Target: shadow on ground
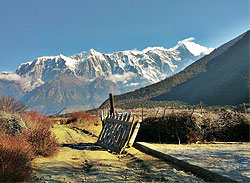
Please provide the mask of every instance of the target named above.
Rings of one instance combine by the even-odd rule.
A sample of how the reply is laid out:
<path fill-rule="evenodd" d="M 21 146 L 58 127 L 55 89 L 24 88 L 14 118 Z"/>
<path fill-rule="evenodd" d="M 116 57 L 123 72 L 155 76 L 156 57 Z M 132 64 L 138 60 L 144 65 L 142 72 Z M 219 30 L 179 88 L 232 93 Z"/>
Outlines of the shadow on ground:
<path fill-rule="evenodd" d="M 94 144 L 95 143 L 79 143 L 77 144 L 62 144 L 62 147 L 68 147 L 73 149 L 82 150 L 86 150 L 99 151 L 103 151 L 107 150 L 99 146 Z"/>

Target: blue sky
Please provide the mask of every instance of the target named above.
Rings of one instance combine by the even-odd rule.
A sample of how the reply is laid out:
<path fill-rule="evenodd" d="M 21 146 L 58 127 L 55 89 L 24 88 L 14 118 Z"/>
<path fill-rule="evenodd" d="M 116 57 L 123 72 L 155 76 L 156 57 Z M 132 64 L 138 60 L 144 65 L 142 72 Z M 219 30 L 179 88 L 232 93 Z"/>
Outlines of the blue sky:
<path fill-rule="evenodd" d="M 217 47 L 248 30 L 250 26 L 249 19 L 249 0 L 145 0 L 0 0 L 0 71 L 14 71 L 21 63 L 34 60 L 37 57 L 47 55 L 56 55 L 61 53 L 68 56 L 93 48 L 98 51 L 108 53 L 116 51 L 136 48 L 140 50 L 150 46 L 162 46 L 168 48 L 173 46 L 180 40 L 190 37 L 196 37 L 195 42 L 208 47 Z"/>

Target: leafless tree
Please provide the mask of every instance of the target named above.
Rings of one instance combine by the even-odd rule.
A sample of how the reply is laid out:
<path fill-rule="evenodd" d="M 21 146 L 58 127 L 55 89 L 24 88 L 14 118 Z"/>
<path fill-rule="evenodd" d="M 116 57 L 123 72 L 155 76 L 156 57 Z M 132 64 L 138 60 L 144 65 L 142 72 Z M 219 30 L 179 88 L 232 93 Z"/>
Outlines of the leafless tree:
<path fill-rule="evenodd" d="M 19 113 L 23 112 L 28 109 L 28 105 L 22 103 L 18 103 L 15 99 L 9 96 L 1 96 L 0 99 L 0 111 L 7 112 L 15 112 Z"/>

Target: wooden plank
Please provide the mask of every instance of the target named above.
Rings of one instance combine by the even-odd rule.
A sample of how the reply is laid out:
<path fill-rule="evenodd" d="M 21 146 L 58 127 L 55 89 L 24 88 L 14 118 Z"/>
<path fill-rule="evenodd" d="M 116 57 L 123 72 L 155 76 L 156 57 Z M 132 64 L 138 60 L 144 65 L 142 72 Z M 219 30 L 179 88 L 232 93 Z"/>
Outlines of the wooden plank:
<path fill-rule="evenodd" d="M 115 140 L 117 140 L 116 136 L 117 138 L 117 134 L 119 126 L 122 126 L 119 124 L 115 124 L 115 126 L 113 132 Z"/>
<path fill-rule="evenodd" d="M 98 145 L 106 149 L 111 149 L 109 150 L 119 153 L 121 152 L 116 151 L 118 150 L 114 148 L 104 144 L 96 143 L 96 145 Z"/>
<path fill-rule="evenodd" d="M 132 147 L 134 142 L 139 130 L 140 126 L 140 122 L 138 121 L 135 126 L 135 127 L 134 131 L 133 131 L 128 143 L 128 146 L 131 147 Z"/>
<path fill-rule="evenodd" d="M 110 145 L 111 146 L 113 138 L 112 139 L 113 134 L 112 133 L 114 128 L 114 124 L 112 123 L 111 122 L 109 127 L 107 127 L 108 132 L 107 130 L 107 137 L 105 142 L 103 143 Z"/>
<path fill-rule="evenodd" d="M 106 144 L 106 146 L 115 148 L 112 150 L 116 149 L 116 152 L 120 152 L 120 148 L 121 149 L 119 145 L 118 143 L 117 145 L 116 139 L 114 137 L 114 132 L 115 128 L 118 128 L 116 127 L 120 125 L 117 125 L 117 126 L 113 128 L 113 125 L 115 124 L 110 123 L 110 124 L 106 126 L 107 131 L 106 134 L 106 138 L 99 144 Z"/>
<path fill-rule="evenodd" d="M 123 118 L 122 121 L 126 121 L 127 115 L 127 113 L 126 113 Z"/>
<path fill-rule="evenodd" d="M 129 126 L 127 126 L 126 131 L 123 138 L 122 145 L 122 146 L 126 146 L 126 142 L 128 139 L 131 127 L 132 127 L 132 126 L 131 122 Z"/>
<path fill-rule="evenodd" d="M 110 137 L 113 143 L 115 149 L 119 149 L 120 151 L 120 148 L 115 139 L 112 132 L 111 134 L 110 132 Z M 111 130 L 110 128 L 109 130 Z"/>
<path fill-rule="evenodd" d="M 120 144 L 121 144 L 122 138 L 124 131 L 125 126 L 123 125 L 121 125 L 119 131 L 118 130 L 117 142 Z M 122 145 L 120 145 L 120 146 L 121 146 Z"/>
<path fill-rule="evenodd" d="M 104 135 L 106 130 L 106 123 L 104 121 L 103 124 L 102 130 L 99 136 L 98 141 L 102 141 Z"/>
<path fill-rule="evenodd" d="M 123 112 L 120 116 L 119 120 L 122 120 L 123 116 Z"/>
<path fill-rule="evenodd" d="M 103 123 L 103 127 L 97 141 L 97 144 L 103 147 L 119 153 L 122 152 L 130 140 L 131 139 L 130 137 L 132 133 L 132 129 L 135 124 L 134 121 L 134 115 L 132 119 L 132 117 L 131 113 L 128 114 L 116 115 L 112 113 L 105 117 L 105 113 L 103 110 L 102 114 L 102 118 L 104 119 Z"/>
<path fill-rule="evenodd" d="M 127 116 L 126 122 L 130 122 L 129 121 L 131 117 L 131 113 L 129 113 L 128 118 Z"/>
<path fill-rule="evenodd" d="M 125 143 L 127 139 L 130 127 L 132 126 L 130 125 L 129 125 L 125 127 L 124 130 L 122 137 L 121 146 L 125 146 Z"/>
<path fill-rule="evenodd" d="M 113 123 L 112 122 L 121 124 L 127 126 L 129 123 L 125 121 L 122 121 L 114 119 L 107 118 L 105 121 L 109 123 Z"/>
<path fill-rule="evenodd" d="M 102 129 L 100 133 L 97 141 L 100 141 L 102 139 L 103 133 L 103 132 L 105 129 L 103 126 Z"/>
<path fill-rule="evenodd" d="M 103 132 L 102 139 L 100 141 L 102 144 L 105 139 L 107 135 L 108 129 L 107 131 L 109 124 L 110 123 L 105 122 L 104 131 Z"/>
<path fill-rule="evenodd" d="M 127 144 L 129 139 L 129 135 L 131 128 L 127 128 L 126 132 L 123 138 L 122 145 L 121 143 L 122 147 L 122 151 L 121 149 L 122 152 L 125 148 Z"/>
<path fill-rule="evenodd" d="M 107 143 L 109 139 L 106 137 L 109 137 L 109 129 L 111 125 L 111 123 L 106 123 L 106 128 L 105 126 L 106 130 L 105 133 L 103 137 L 103 140 L 100 142 L 104 143 Z M 106 120 L 106 122 L 107 122 L 107 121 Z"/>

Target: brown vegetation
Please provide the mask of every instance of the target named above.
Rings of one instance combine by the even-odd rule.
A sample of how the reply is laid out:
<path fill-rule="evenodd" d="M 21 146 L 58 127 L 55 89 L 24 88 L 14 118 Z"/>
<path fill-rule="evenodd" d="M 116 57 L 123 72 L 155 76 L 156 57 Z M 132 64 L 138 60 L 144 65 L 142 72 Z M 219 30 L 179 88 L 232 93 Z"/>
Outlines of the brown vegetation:
<path fill-rule="evenodd" d="M 31 145 L 27 142 L 23 136 L 15 136 L 3 134 L 0 134 L 0 182 L 15 182 L 26 181 L 30 179 L 31 172 L 32 170 L 31 165 L 31 161 L 33 158 L 33 151 Z"/>
<path fill-rule="evenodd" d="M 28 131 L 26 135 L 27 137 L 27 141 L 31 144 L 34 151 L 36 155 L 40 155 L 45 157 L 50 156 L 56 153 L 59 146 L 54 136 L 53 136 L 48 128 L 35 128 L 35 129 Z"/>
<path fill-rule="evenodd" d="M 161 117 L 150 117 L 145 119 L 142 124 L 136 140 L 139 141 L 157 142 L 178 143 L 191 143 L 199 141 L 205 142 L 218 141 L 238 141 L 249 142 L 249 135 L 250 121 L 249 116 L 239 113 L 231 111 L 226 111 L 219 113 L 209 113 L 201 115 L 194 114 L 190 112 L 174 112 L 165 116 Z"/>
<path fill-rule="evenodd" d="M 97 136 L 100 134 L 101 128 L 101 120 L 99 117 L 94 114 L 87 112 L 76 112 L 69 115 L 67 122 L 66 120 L 66 124 L 70 124 L 71 127 L 80 129 L 85 133 L 91 134 L 92 135 Z"/>
<path fill-rule="evenodd" d="M 231 111 L 226 111 L 218 114 L 216 119 L 215 120 L 209 116 L 203 119 L 202 121 L 203 139 L 207 141 L 230 141 L 240 141 L 247 142 L 250 140 L 249 138 L 250 122 L 250 118 L 248 115 Z"/>
<path fill-rule="evenodd" d="M 57 141 L 50 131 L 50 128 L 53 123 L 50 119 L 36 112 L 24 112 L 26 105 L 17 103 L 15 100 L 9 97 L 1 97 L 0 100 L 0 182 L 5 182 L 26 181 L 30 180 L 31 171 L 32 171 L 31 165 L 31 161 L 35 155 L 48 156 L 53 155 L 57 151 L 58 147 Z"/>
<path fill-rule="evenodd" d="M 54 154 L 57 150 L 59 145 L 58 144 L 55 138 L 51 133 L 50 128 L 53 123 L 53 121 L 49 119 L 49 118 L 38 113 L 31 111 L 33 112 L 29 112 L 22 115 L 22 118 L 26 121 L 28 128 L 26 135 L 28 142 L 30 142 L 33 148 L 36 155 L 46 156 L 50 156 Z"/>
<path fill-rule="evenodd" d="M 1 96 L 0 99 L 0 111 L 11 113 L 17 112 L 18 113 L 24 112 L 26 109 L 27 111 L 28 105 L 20 103 L 19 103 L 13 98 L 9 96 Z"/>
<path fill-rule="evenodd" d="M 0 133 L 2 133 L 14 135 L 17 133 L 22 133 L 27 128 L 25 123 L 23 119 L 18 114 L 14 113 L 9 113 L 1 112 L 0 110 Z"/>
<path fill-rule="evenodd" d="M 92 115 L 92 114 L 87 112 L 83 112 L 79 111 L 80 112 L 75 112 L 70 115 L 69 118 L 66 123 L 67 123 L 67 124 L 76 122 L 77 123 L 93 123 L 98 122 L 99 118 L 96 116 Z"/>

